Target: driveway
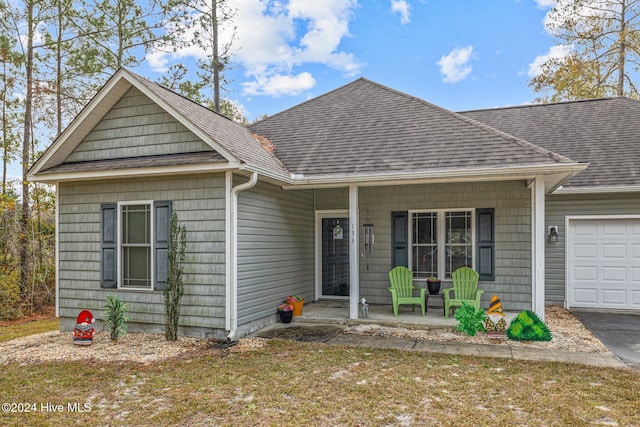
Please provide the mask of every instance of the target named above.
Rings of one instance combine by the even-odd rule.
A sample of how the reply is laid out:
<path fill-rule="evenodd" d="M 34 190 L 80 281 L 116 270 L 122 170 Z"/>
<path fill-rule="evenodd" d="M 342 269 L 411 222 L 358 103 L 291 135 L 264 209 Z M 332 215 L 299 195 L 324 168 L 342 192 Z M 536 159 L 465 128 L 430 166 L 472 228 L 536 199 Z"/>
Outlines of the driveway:
<path fill-rule="evenodd" d="M 627 314 L 606 312 L 576 311 L 571 312 L 605 345 L 620 359 L 630 367 L 640 370 L 640 313 L 636 312 Z"/>

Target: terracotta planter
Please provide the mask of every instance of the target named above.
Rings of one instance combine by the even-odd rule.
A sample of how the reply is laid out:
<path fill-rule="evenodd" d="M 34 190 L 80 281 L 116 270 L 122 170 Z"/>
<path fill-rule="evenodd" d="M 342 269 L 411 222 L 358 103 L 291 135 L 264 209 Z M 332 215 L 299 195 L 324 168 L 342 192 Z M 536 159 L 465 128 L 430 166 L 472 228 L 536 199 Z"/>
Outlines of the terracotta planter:
<path fill-rule="evenodd" d="M 304 299 L 300 301 L 293 302 L 293 308 L 294 306 L 293 312 L 293 316 L 301 316 L 302 314 L 303 307 L 304 303 Z"/>

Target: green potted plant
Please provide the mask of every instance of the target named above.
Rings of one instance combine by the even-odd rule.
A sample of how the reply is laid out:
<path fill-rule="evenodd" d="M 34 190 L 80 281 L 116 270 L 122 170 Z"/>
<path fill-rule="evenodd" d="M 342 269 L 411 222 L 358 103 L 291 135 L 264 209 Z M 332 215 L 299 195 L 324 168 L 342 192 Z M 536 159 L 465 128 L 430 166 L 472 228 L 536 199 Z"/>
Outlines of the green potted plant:
<path fill-rule="evenodd" d="M 294 308 L 293 305 L 286 302 L 284 302 L 277 307 L 277 311 L 279 315 L 280 319 L 282 323 L 291 323 L 293 316 L 293 312 Z"/>
<path fill-rule="evenodd" d="M 435 276 L 430 276 L 427 280 L 427 285 L 429 294 L 434 295 L 438 294 L 440 291 L 441 284 L 441 280 L 439 279 Z"/>

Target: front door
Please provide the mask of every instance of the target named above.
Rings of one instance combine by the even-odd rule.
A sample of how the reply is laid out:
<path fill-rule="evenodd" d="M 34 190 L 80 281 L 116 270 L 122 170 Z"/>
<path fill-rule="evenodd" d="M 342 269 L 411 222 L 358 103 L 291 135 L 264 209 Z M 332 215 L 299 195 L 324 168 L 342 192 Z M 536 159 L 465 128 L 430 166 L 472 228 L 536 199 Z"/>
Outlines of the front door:
<path fill-rule="evenodd" d="M 350 285 L 349 254 L 349 217 L 327 216 L 320 216 L 321 251 L 320 270 L 321 270 L 320 285 L 320 291 L 321 297 L 330 298 L 348 297 Z"/>

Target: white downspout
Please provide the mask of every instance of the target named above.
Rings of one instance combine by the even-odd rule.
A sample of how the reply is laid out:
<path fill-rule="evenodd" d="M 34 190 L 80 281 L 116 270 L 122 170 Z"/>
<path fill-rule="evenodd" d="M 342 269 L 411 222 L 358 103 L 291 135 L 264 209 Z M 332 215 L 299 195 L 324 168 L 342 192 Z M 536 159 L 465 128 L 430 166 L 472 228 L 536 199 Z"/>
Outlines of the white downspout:
<path fill-rule="evenodd" d="M 237 258 L 238 254 L 237 245 L 237 209 L 238 193 L 254 187 L 258 179 L 258 174 L 253 172 L 248 182 L 236 186 L 232 188 L 233 172 L 227 172 L 226 177 L 226 187 L 229 194 L 227 196 L 227 211 L 226 218 L 227 222 L 226 233 L 226 294 L 225 298 L 226 306 L 226 311 L 225 326 L 228 331 L 227 338 L 229 342 L 234 341 L 236 336 L 238 323 L 237 308 Z"/>
<path fill-rule="evenodd" d="M 60 184 L 56 182 L 55 209 L 55 267 L 56 271 L 55 276 L 55 313 L 56 317 L 60 318 L 60 210 L 59 206 L 60 194 L 59 188 Z"/>

